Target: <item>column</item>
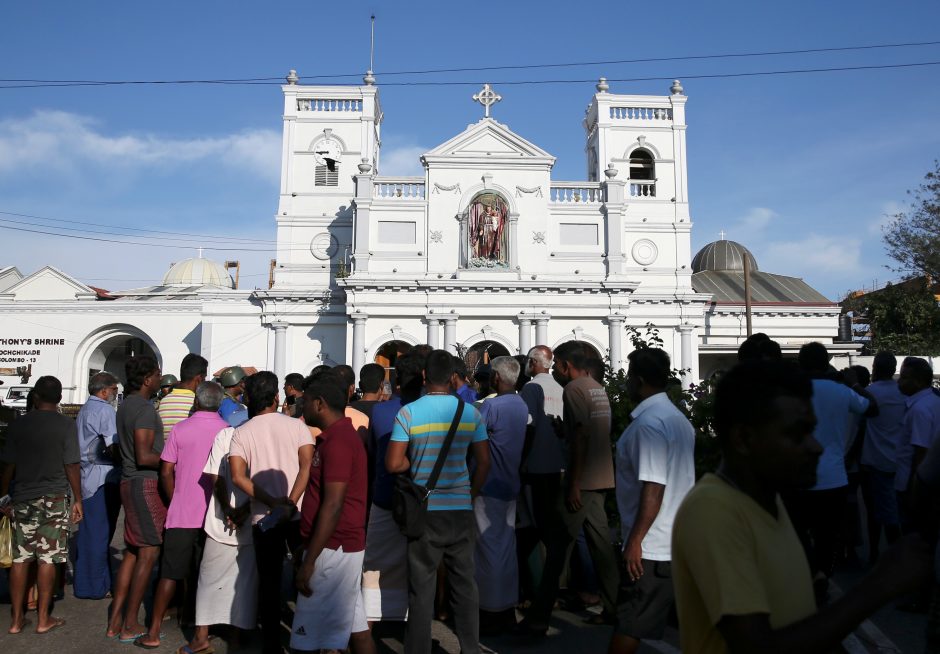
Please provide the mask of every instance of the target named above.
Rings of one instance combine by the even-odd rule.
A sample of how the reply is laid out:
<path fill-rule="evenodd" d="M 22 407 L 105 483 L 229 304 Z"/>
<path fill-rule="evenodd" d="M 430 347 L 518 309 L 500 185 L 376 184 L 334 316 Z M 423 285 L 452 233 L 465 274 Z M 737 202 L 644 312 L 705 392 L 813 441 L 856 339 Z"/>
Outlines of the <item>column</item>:
<path fill-rule="evenodd" d="M 428 317 L 427 322 L 426 343 L 434 349 L 438 349 L 440 345 L 439 337 L 440 327 L 440 319 L 436 317 Z"/>
<path fill-rule="evenodd" d="M 549 317 L 540 317 L 535 319 L 535 345 L 544 345 L 549 346 L 548 341 L 548 327 Z"/>
<path fill-rule="evenodd" d="M 698 368 L 697 361 L 693 361 L 693 353 L 692 340 L 694 333 L 694 326 L 687 323 L 679 325 L 680 337 L 680 342 L 681 362 L 679 367 L 688 371 L 683 375 L 682 383 L 684 388 L 688 388 L 694 380 Z"/>
<path fill-rule="evenodd" d="M 510 270 L 515 271 L 519 265 L 518 258 L 518 223 L 519 213 L 511 212 L 508 217 L 509 223 L 509 236 L 508 240 L 509 250 L 509 264 Z"/>
<path fill-rule="evenodd" d="M 444 318 L 444 342 L 443 349 L 452 354 L 456 354 L 456 330 L 457 316 Z"/>
<path fill-rule="evenodd" d="M 357 376 L 364 363 L 365 345 L 365 328 L 367 316 L 360 313 L 352 314 L 353 324 L 353 337 L 351 357 L 351 365 Z"/>
<path fill-rule="evenodd" d="M 520 316 L 518 320 L 519 322 L 519 354 L 526 355 L 532 346 L 531 344 L 532 328 L 531 330 L 532 320 L 529 318 Z"/>
<path fill-rule="evenodd" d="M 370 250 L 369 233 L 370 217 L 373 189 L 372 166 L 365 159 L 359 166 L 360 174 L 355 175 L 356 196 L 354 202 L 355 207 L 353 220 L 352 249 L 353 272 L 368 272 L 371 255 Z"/>
<path fill-rule="evenodd" d="M 286 364 L 287 358 L 287 354 L 286 350 L 287 346 L 287 333 L 288 323 L 284 322 L 272 322 L 271 326 L 274 331 L 274 373 L 282 383 L 287 373 L 287 368 Z"/>
<path fill-rule="evenodd" d="M 609 356 L 611 369 L 614 373 L 623 368 L 622 344 L 623 336 L 623 325 L 625 317 L 622 315 L 616 314 L 608 316 L 609 348 Z"/>

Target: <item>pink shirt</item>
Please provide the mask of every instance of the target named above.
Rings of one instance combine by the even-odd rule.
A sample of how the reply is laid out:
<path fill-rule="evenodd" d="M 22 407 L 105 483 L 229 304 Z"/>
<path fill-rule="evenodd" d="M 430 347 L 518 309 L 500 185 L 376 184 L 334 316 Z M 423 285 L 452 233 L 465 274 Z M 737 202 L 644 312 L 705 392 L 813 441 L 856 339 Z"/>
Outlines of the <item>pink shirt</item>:
<path fill-rule="evenodd" d="M 275 498 L 288 496 L 299 472 L 298 452 L 301 447 L 314 444 L 313 438 L 303 420 L 292 418 L 282 413 L 275 412 L 256 416 L 236 429 L 228 456 L 238 456 L 246 461 L 249 475 L 253 483 Z M 252 500 L 252 524 L 256 523 L 266 515 L 268 508 L 262 503 Z"/>
<path fill-rule="evenodd" d="M 229 425 L 216 412 L 198 411 L 188 418 L 176 424 L 171 430 L 160 459 L 175 464 L 175 483 L 174 492 L 167 513 L 166 528 L 202 528 L 212 489 L 211 484 L 203 471 L 217 433 Z"/>

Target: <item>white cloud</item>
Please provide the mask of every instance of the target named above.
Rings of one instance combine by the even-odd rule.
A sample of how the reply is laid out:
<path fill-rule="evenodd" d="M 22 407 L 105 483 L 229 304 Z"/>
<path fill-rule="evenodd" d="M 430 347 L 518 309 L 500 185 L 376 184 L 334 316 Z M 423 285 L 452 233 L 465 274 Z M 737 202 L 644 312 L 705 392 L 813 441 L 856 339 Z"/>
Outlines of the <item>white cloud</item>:
<path fill-rule="evenodd" d="M 247 130 L 228 135 L 187 139 L 165 138 L 146 133 L 117 135 L 106 134 L 95 119 L 77 114 L 54 110 L 38 110 L 26 118 L 10 118 L 0 121 L 0 174 L 34 169 L 55 170 L 69 172 L 80 170 L 89 165 L 104 167 L 169 167 L 173 165 L 212 160 L 222 166 L 243 170 L 275 182 L 280 176 L 280 134 L 272 130 Z"/>
<path fill-rule="evenodd" d="M 419 158 L 430 149 L 419 145 L 408 144 L 404 145 L 382 148 L 380 163 L 380 174 L 390 176 L 418 176 L 424 174 L 424 169 Z"/>
<path fill-rule="evenodd" d="M 861 259 L 862 239 L 840 236 L 831 236 L 812 233 L 799 240 L 769 242 L 763 249 L 759 262 L 760 268 L 765 271 L 821 280 L 821 276 L 838 279 L 856 277 L 862 272 Z"/>
<path fill-rule="evenodd" d="M 894 221 L 896 215 L 905 209 L 897 202 L 892 201 L 883 204 L 881 208 L 881 215 L 872 220 L 868 224 L 868 233 L 873 236 L 881 237 L 884 228 Z"/>

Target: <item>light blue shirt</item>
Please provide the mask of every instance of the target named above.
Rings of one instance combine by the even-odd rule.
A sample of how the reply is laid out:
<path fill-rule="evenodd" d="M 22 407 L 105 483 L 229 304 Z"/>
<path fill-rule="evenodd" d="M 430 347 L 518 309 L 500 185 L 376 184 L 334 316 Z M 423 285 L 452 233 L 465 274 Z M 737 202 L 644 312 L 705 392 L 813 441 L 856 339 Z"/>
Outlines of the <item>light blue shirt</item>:
<path fill-rule="evenodd" d="M 903 435 L 903 426 L 907 399 L 900 391 L 896 381 L 892 379 L 873 382 L 866 389 L 876 400 L 879 411 L 879 416 L 867 418 L 865 436 L 860 463 L 883 472 L 894 473 L 896 469 L 897 457 L 897 450 Z"/>
<path fill-rule="evenodd" d="M 824 449 L 817 466 L 817 483 L 811 490 L 824 490 L 846 486 L 848 482 L 844 459 L 850 438 L 854 434 L 850 432 L 850 425 L 855 424 L 850 415 L 860 416 L 868 410 L 870 401 L 841 383 L 825 379 L 814 379 L 812 402 L 817 421 L 814 436 Z"/>
<path fill-rule="evenodd" d="M 909 489 L 914 457 L 914 447 L 929 449 L 940 437 L 940 396 L 931 388 L 926 388 L 907 398 L 907 411 L 904 419 L 903 434 L 898 448 L 895 487 L 896 491 L 905 491 Z"/>
<path fill-rule="evenodd" d="M 80 454 L 81 480 L 82 498 L 86 499 L 92 496 L 105 482 L 118 482 L 120 477 L 119 469 L 110 463 L 102 460 L 98 457 L 99 443 L 98 435 L 104 436 L 105 443 L 109 446 L 117 443 L 116 411 L 111 404 L 93 395 L 83 406 L 76 417 L 77 435 Z"/>

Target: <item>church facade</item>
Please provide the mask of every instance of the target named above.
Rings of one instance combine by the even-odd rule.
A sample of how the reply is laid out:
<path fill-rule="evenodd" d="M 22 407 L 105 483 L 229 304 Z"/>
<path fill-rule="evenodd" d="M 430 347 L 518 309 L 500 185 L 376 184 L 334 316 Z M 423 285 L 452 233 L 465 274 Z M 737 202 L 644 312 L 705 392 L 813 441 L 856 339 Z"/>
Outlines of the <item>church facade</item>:
<path fill-rule="evenodd" d="M 384 118 L 377 87 L 369 74 L 360 87 L 299 85 L 293 70 L 283 90 L 283 145 L 277 214 L 277 256 L 268 290 L 238 291 L 216 264 L 200 259 L 173 268 L 162 286 L 102 294 L 50 267 L 39 272 L 57 279 L 57 291 L 29 292 L 31 276 L 0 280 L 0 329 L 9 341 L 28 328 L 28 314 L 47 313 L 40 325 L 68 324 L 76 331 L 51 365 L 37 360 L 33 374 L 56 374 L 71 381 L 72 401 L 82 401 L 88 373 L 119 366 L 105 351 L 126 337 L 140 342 L 132 353 L 152 352 L 170 373 L 186 351 L 201 351 L 214 369 L 236 364 L 272 369 L 279 375 L 346 361 L 356 369 L 373 360 L 393 368 L 395 356 L 420 342 L 447 349 L 475 365 L 497 355 L 524 353 L 535 343 L 554 347 L 573 338 L 586 344 L 615 368 L 623 367 L 630 344 L 627 328 L 654 324 L 676 366 L 692 381 L 728 363 L 745 335 L 740 259 L 751 254 L 730 240 L 711 245 L 725 256 L 692 256 L 686 152 L 686 97 L 677 81 L 664 96 L 615 95 L 601 79 L 584 116 L 585 180 L 553 180 L 554 156 L 492 117 L 499 96 L 487 85 L 473 98 L 481 104 L 482 118 L 421 157 L 422 177 L 382 176 L 381 131 Z M 799 280 L 767 274 L 755 283 L 754 328 L 781 340 L 785 350 L 814 339 L 853 352 L 851 344 L 836 345 L 839 307 Z M 0 365 L 0 375 L 10 372 L 13 358 Z"/>

